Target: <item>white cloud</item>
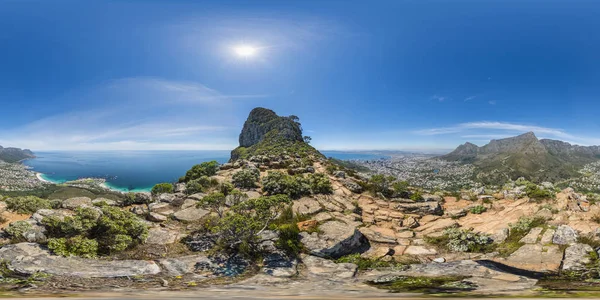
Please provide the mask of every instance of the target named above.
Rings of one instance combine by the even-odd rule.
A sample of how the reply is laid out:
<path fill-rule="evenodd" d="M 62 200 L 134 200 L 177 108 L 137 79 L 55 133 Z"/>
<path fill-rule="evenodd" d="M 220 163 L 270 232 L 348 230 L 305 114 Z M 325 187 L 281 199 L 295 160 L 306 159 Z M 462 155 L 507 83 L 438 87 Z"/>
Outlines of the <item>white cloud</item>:
<path fill-rule="evenodd" d="M 441 102 L 443 102 L 447 100 L 450 100 L 451 98 L 445 96 L 437 95 L 438 94 L 434 95 L 429 99 L 434 100 Z"/>

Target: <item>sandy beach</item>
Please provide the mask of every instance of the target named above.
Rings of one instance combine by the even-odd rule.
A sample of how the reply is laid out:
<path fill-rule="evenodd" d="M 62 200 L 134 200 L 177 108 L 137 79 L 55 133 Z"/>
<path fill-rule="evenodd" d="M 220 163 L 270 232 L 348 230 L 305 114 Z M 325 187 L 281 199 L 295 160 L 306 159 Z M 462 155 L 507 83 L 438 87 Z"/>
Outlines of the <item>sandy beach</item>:
<path fill-rule="evenodd" d="M 37 179 L 41 181 L 41 182 L 48 183 L 54 183 L 50 181 L 43 178 L 42 175 L 44 174 L 37 172 L 35 172 Z"/>

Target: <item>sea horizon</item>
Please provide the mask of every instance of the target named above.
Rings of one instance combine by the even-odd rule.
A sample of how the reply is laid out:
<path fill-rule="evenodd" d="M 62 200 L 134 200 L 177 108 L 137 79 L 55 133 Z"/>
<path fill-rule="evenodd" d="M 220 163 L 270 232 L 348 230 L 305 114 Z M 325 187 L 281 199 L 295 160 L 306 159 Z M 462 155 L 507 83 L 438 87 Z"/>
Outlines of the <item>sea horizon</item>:
<path fill-rule="evenodd" d="M 162 182 L 175 182 L 182 176 L 194 165 L 204 162 L 214 160 L 221 164 L 227 162 L 230 157 L 230 150 L 113 150 L 94 151 L 88 150 L 81 151 L 66 150 L 64 151 L 41 151 L 35 152 L 36 158 L 28 159 L 22 162 L 34 172 L 38 173 L 40 179 L 51 183 L 58 184 L 83 178 L 102 178 L 106 180 L 104 187 L 113 191 L 124 192 L 148 192 L 156 184 Z M 325 156 L 345 160 L 367 160 L 384 158 L 388 156 L 355 151 L 321 151 Z"/>

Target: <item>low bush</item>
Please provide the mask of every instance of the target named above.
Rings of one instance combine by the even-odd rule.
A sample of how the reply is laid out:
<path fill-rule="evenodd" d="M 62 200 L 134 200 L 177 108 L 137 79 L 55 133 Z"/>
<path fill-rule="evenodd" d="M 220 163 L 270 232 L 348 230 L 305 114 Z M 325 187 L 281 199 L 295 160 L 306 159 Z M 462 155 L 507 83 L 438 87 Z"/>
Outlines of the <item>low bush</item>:
<path fill-rule="evenodd" d="M 151 192 L 154 195 L 156 195 L 164 193 L 173 193 L 174 188 L 172 183 L 160 183 L 153 186 Z"/>
<path fill-rule="evenodd" d="M 218 180 L 215 178 L 210 177 L 206 176 L 202 176 L 198 178 L 187 182 L 186 187 L 186 192 L 189 194 L 193 194 L 201 192 L 205 192 L 210 189 L 218 186 L 219 184 Z"/>
<path fill-rule="evenodd" d="M 210 161 L 208 162 L 204 162 L 200 164 L 194 166 L 189 170 L 187 171 L 185 176 L 179 179 L 182 182 L 188 182 L 199 178 L 205 176 L 207 177 L 214 176 L 219 169 L 219 164 L 215 161 Z"/>
<path fill-rule="evenodd" d="M 64 255 L 82 255 L 88 257 L 93 257 L 97 255 L 110 255 L 133 247 L 141 243 L 146 239 L 148 231 L 145 223 L 132 213 L 113 207 L 105 206 L 100 209 L 94 208 L 78 208 L 74 216 L 68 216 L 61 220 L 60 218 L 51 216 L 43 219 L 42 223 L 46 228 L 49 239 L 49 243 L 52 241 L 51 249 L 56 250 L 55 254 Z"/>
<path fill-rule="evenodd" d="M 356 254 L 352 254 L 344 256 L 336 260 L 336 263 L 351 263 L 356 264 L 359 270 L 369 270 L 387 268 L 391 268 L 403 270 L 407 267 L 407 263 L 398 262 L 394 260 L 386 261 L 379 260 L 370 258 L 365 258 L 361 257 L 361 254 L 357 253 Z"/>
<path fill-rule="evenodd" d="M 316 173 L 314 174 L 310 174 L 309 173 L 308 178 L 310 185 L 311 192 L 314 194 L 329 194 L 333 193 L 333 188 L 329 179 L 328 176 L 322 173 Z"/>
<path fill-rule="evenodd" d="M 471 230 L 467 230 L 459 228 L 447 228 L 441 237 L 427 237 L 426 241 L 431 244 L 437 245 L 450 251 L 457 252 L 464 252 L 485 253 L 492 252 L 494 248 L 493 240 L 487 235 L 474 232 Z"/>
<path fill-rule="evenodd" d="M 392 186 L 392 182 L 395 181 L 395 178 L 391 176 L 386 176 L 384 175 L 378 174 L 374 175 L 369 179 L 367 189 L 374 194 L 380 193 L 387 197 L 391 197 L 393 193 Z"/>
<path fill-rule="evenodd" d="M 473 214 L 482 214 L 482 213 L 487 211 L 487 209 L 486 207 L 481 205 L 478 205 L 471 208 L 470 211 Z"/>
<path fill-rule="evenodd" d="M 29 223 L 25 221 L 17 221 L 9 224 L 9 226 L 4 229 L 6 233 L 10 236 L 12 242 L 15 243 L 21 242 L 25 241 L 23 234 L 28 231 L 32 229 L 32 225 Z"/>
<path fill-rule="evenodd" d="M 232 178 L 232 182 L 236 187 L 241 188 L 249 189 L 251 188 L 255 188 L 259 179 L 260 173 L 258 169 L 254 168 L 252 169 L 244 169 L 235 173 Z"/>
<path fill-rule="evenodd" d="M 7 208 L 20 214 L 31 214 L 35 213 L 39 209 L 52 209 L 52 204 L 49 200 L 40 198 L 33 196 L 23 196 L 21 197 L 8 198 L 4 200 L 7 204 Z"/>
<path fill-rule="evenodd" d="M 541 200 L 552 199 L 555 197 L 555 193 L 553 191 L 545 189 L 542 189 L 534 183 L 529 182 L 526 184 L 526 188 L 525 191 L 527 196 L 532 199 L 537 200 Z"/>
<path fill-rule="evenodd" d="M 410 199 L 416 201 L 420 201 L 424 200 L 422 193 L 420 191 L 416 191 L 410 195 Z"/>
<path fill-rule="evenodd" d="M 310 194 L 310 184 L 303 176 L 299 175 L 291 176 L 278 171 L 270 171 L 262 180 L 263 189 L 267 194 L 272 195 L 284 194 L 289 196 L 293 198 L 297 198 L 306 195 Z"/>

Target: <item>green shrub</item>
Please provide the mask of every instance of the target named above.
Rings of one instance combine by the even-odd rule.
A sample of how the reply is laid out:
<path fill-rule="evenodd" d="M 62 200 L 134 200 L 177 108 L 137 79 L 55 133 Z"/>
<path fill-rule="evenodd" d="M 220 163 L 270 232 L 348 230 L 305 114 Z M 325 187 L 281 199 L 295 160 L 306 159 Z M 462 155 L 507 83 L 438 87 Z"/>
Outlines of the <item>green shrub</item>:
<path fill-rule="evenodd" d="M 173 193 L 174 188 L 172 183 L 160 183 L 153 186 L 151 192 L 154 195 L 156 195 L 164 193 Z"/>
<path fill-rule="evenodd" d="M 536 184 L 528 182 L 526 186 L 526 187 L 525 191 L 528 197 L 535 200 L 539 200 L 552 199 L 555 195 L 553 191 L 540 189 Z"/>
<path fill-rule="evenodd" d="M 232 178 L 232 182 L 236 187 L 240 188 L 244 188 L 248 189 L 257 187 L 256 184 L 259 180 L 260 173 L 259 170 L 254 168 L 255 169 L 246 169 L 239 171 L 234 174 Z"/>
<path fill-rule="evenodd" d="M 371 192 L 375 194 L 380 193 L 387 197 L 392 196 L 392 189 L 391 191 L 392 182 L 395 181 L 395 178 L 391 176 L 387 176 L 379 174 L 372 176 L 369 180 L 368 184 L 368 188 Z"/>
<path fill-rule="evenodd" d="M 90 239 L 80 236 L 76 236 L 69 238 L 52 238 L 48 240 L 48 247 L 53 253 L 57 255 L 68 256 L 78 256 L 86 258 L 93 258 L 97 256 L 99 246 L 97 240 Z"/>
<path fill-rule="evenodd" d="M 23 196 L 21 197 L 9 198 L 5 199 L 6 204 L 8 209 L 16 212 L 20 214 L 31 214 L 35 212 L 40 209 L 52 209 L 52 204 L 49 200 L 43 199 L 33 196 Z"/>
<path fill-rule="evenodd" d="M 302 243 L 300 241 L 299 236 L 300 232 L 297 224 L 293 223 L 289 223 L 278 226 L 277 229 L 279 236 L 278 240 L 276 241 L 276 245 L 278 248 L 283 250 L 290 255 L 295 256 L 299 254 L 303 247 Z"/>
<path fill-rule="evenodd" d="M 186 187 L 186 192 L 189 194 L 193 194 L 201 192 L 205 192 L 211 188 L 215 187 L 219 185 L 219 183 L 217 179 L 206 176 L 202 176 L 198 178 L 187 182 Z"/>
<path fill-rule="evenodd" d="M 197 179 L 203 176 L 208 176 L 206 177 L 214 176 L 219 169 L 219 164 L 215 161 L 210 161 L 208 162 L 204 162 L 200 164 L 194 166 L 189 170 L 186 173 L 185 177 L 183 177 L 183 182 L 188 182 L 192 180 Z"/>
<path fill-rule="evenodd" d="M 511 237 L 520 239 L 525 235 L 532 229 L 543 225 L 546 223 L 546 219 L 539 217 L 520 217 L 516 224 L 509 224 L 510 234 L 509 239 Z"/>
<path fill-rule="evenodd" d="M 481 205 L 478 205 L 471 208 L 470 211 L 473 214 L 482 214 L 482 213 L 487 211 L 487 209 L 486 207 Z"/>
<path fill-rule="evenodd" d="M 427 237 L 426 240 L 428 243 L 437 245 L 450 251 L 457 252 L 464 252 L 487 253 L 494 250 L 493 240 L 489 236 L 460 228 L 447 228 L 441 237 Z"/>
<path fill-rule="evenodd" d="M 224 182 L 218 185 L 218 190 L 223 194 L 226 196 L 230 194 L 235 188 L 234 187 L 230 182 Z"/>
<path fill-rule="evenodd" d="M 419 191 L 415 191 L 415 192 L 411 194 L 410 199 L 416 201 L 420 201 L 424 200 L 422 193 Z"/>
<path fill-rule="evenodd" d="M 215 192 L 208 195 L 204 197 L 197 203 L 197 207 L 209 210 L 217 213 L 219 217 L 223 217 L 225 206 L 226 208 L 226 197 L 223 193 L 219 192 Z"/>
<path fill-rule="evenodd" d="M 352 254 L 344 256 L 336 260 L 336 263 L 351 263 L 356 264 L 359 270 L 369 270 L 386 268 L 405 269 L 406 265 L 405 263 L 397 262 L 393 260 L 389 261 L 385 261 L 369 258 L 363 258 L 360 253 L 355 253 L 357 254 Z"/>
<path fill-rule="evenodd" d="M 306 195 L 310 195 L 310 182 L 300 175 L 291 176 L 278 171 L 270 171 L 262 180 L 263 189 L 267 194 L 272 195 L 284 194 L 289 196 L 293 198 L 297 198 Z"/>
<path fill-rule="evenodd" d="M 92 257 L 99 254 L 108 255 L 125 250 L 143 242 L 147 236 L 147 228 L 143 221 L 138 218 L 134 214 L 115 207 L 106 206 L 101 208 L 101 214 L 97 209 L 91 208 L 79 208 L 74 216 L 67 216 L 62 220 L 56 217 L 47 217 L 42 220 L 42 223 L 46 228 L 49 239 L 53 244 L 51 249 L 56 249 L 56 254 L 63 255 L 83 255 L 87 257 Z"/>
<path fill-rule="evenodd" d="M 408 192 L 409 183 L 406 181 L 396 181 L 398 182 L 394 182 L 392 187 L 397 194 L 403 194 Z"/>
<path fill-rule="evenodd" d="M 333 193 L 333 188 L 329 179 L 328 176 L 322 173 L 316 173 L 314 174 L 310 174 L 309 173 L 308 178 L 310 185 L 311 192 L 314 194 L 329 194 Z"/>
<path fill-rule="evenodd" d="M 17 221 L 9 224 L 9 226 L 5 228 L 5 232 L 10 236 L 12 241 L 15 242 L 21 242 L 25 240 L 23 236 L 24 233 L 32 229 L 32 225 L 29 223 L 25 221 Z"/>

